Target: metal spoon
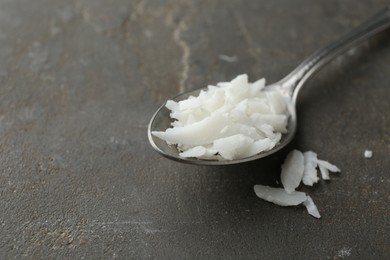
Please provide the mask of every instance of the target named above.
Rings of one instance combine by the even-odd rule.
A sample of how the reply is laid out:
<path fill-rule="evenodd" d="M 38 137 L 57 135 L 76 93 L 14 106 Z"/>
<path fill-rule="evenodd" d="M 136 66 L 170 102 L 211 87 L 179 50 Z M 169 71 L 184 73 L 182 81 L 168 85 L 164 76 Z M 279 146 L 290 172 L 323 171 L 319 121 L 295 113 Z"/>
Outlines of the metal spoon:
<path fill-rule="evenodd" d="M 385 9 L 378 13 L 356 28 L 329 45 L 313 54 L 305 60 L 294 70 L 283 79 L 266 87 L 264 91 L 276 89 L 292 100 L 291 105 L 288 107 L 290 114 L 288 125 L 288 133 L 284 134 L 281 139 L 279 144 L 272 149 L 246 158 L 227 161 L 209 160 L 204 160 L 193 158 L 183 158 L 179 156 L 179 152 L 176 146 L 169 145 L 164 141 L 152 135 L 152 131 L 163 131 L 172 126 L 171 125 L 170 111 L 165 106 L 165 104 L 161 106 L 153 116 L 148 127 L 148 136 L 150 143 L 154 149 L 166 157 L 180 162 L 201 165 L 225 165 L 241 163 L 256 160 L 270 155 L 278 151 L 284 147 L 293 139 L 297 126 L 297 119 L 295 106 L 298 94 L 303 85 L 317 72 L 325 65 L 338 56 L 348 50 L 360 44 L 367 39 L 390 26 L 390 4 Z M 183 93 L 171 99 L 177 101 L 186 99 L 190 96 L 197 96 L 201 89 L 197 89 L 189 92 Z"/>

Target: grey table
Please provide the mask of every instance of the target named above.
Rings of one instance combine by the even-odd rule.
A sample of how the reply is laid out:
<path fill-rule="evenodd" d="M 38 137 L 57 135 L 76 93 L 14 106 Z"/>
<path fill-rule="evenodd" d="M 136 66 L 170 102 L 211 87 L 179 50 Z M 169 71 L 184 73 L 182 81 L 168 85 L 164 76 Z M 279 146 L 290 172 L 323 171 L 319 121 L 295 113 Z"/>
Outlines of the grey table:
<path fill-rule="evenodd" d="M 299 132 L 291 146 L 269 158 L 255 162 L 227 167 L 203 167 L 181 164 L 165 159 L 154 151 L 148 143 L 146 132 L 148 122 L 155 110 L 167 99 L 181 91 L 188 90 L 231 79 L 240 73 L 247 73 L 252 81 L 265 76 L 269 83 L 281 78 L 311 52 L 335 39 L 383 7 L 389 1 L 379 0 L 362 1 L 256 0 L 241 1 L 203 0 L 130 1 L 78 0 L 0 0 L 0 258 L 137 259 L 319 259 L 386 259 L 390 254 L 389 206 L 390 202 L 390 39 L 388 31 L 334 61 L 307 85 L 298 99 Z M 280 207 L 258 199 L 253 192 L 253 184 L 278 185 L 280 165 L 290 149 L 312 150 L 342 169 L 342 174 L 332 174 L 332 180 L 312 187 L 299 187 L 314 199 L 322 215 L 319 221 L 308 215 L 304 207 Z M 374 152 L 373 159 L 364 159 L 363 151 L 369 149 Z"/>

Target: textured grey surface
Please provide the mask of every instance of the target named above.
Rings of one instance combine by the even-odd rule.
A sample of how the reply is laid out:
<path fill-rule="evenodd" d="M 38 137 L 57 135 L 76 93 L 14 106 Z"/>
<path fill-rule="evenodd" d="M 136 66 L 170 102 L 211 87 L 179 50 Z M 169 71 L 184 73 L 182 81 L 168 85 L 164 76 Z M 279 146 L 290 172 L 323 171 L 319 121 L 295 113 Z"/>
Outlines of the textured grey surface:
<path fill-rule="evenodd" d="M 147 140 L 146 127 L 153 113 L 163 101 L 179 92 L 230 79 L 241 73 L 248 73 L 251 81 L 264 76 L 271 82 L 282 77 L 310 53 L 350 29 L 389 2 L 382 0 L 358 1 L 353 0 L 337 1 L 281 0 L 275 1 L 169 0 L 165 1 L 95 0 L 0 0 L 0 259 L 29 258 L 214 259 L 218 258 L 235 259 L 386 259 L 390 254 L 389 204 L 390 200 L 390 102 L 390 39 L 388 31 L 333 62 L 302 91 L 298 105 L 299 131 L 292 145 L 276 155 L 261 161 L 229 167 L 200 167 L 180 164 L 167 160 L 152 150 Z M 320 157 L 338 165 L 342 170 L 341 175 L 332 175 L 332 180 L 303 190 L 309 192 L 322 214 L 321 221 L 310 217 L 303 207 L 284 208 L 259 200 L 252 191 L 254 183 L 277 185 L 280 164 L 288 151 L 293 148 L 316 151 Z M 373 159 L 365 159 L 362 154 L 366 148 L 374 151 Z M 236 58 L 229 62 L 222 55 Z"/>

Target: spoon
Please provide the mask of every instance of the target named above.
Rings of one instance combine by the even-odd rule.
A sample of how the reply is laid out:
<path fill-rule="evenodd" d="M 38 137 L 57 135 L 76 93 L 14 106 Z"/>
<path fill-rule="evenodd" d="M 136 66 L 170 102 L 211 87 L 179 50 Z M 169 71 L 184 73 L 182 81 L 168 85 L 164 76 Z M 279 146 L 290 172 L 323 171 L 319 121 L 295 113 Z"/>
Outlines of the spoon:
<path fill-rule="evenodd" d="M 308 80 L 323 67 L 335 58 L 350 49 L 357 46 L 377 33 L 384 30 L 390 26 L 390 4 L 385 9 L 375 15 L 359 26 L 326 47 L 314 53 L 305 60 L 295 69 L 289 74 L 281 80 L 266 87 L 263 91 L 272 90 L 277 90 L 283 95 L 291 99 L 288 106 L 289 113 L 288 132 L 282 135 L 280 142 L 272 149 L 255 155 L 250 157 L 232 160 L 208 160 L 192 158 L 184 158 L 179 156 L 179 152 L 176 146 L 168 145 L 165 141 L 151 134 L 154 131 L 164 131 L 171 126 L 170 110 L 165 107 L 165 104 L 161 106 L 153 116 L 148 127 L 148 136 L 150 143 L 155 150 L 164 156 L 170 159 L 181 162 L 199 165 L 225 165 L 241 163 L 256 160 L 270 155 L 278 151 L 287 145 L 293 138 L 297 128 L 297 119 L 295 106 L 298 94 L 301 89 Z M 186 99 L 190 96 L 197 96 L 202 89 L 199 89 L 181 94 L 171 99 L 177 102 Z"/>

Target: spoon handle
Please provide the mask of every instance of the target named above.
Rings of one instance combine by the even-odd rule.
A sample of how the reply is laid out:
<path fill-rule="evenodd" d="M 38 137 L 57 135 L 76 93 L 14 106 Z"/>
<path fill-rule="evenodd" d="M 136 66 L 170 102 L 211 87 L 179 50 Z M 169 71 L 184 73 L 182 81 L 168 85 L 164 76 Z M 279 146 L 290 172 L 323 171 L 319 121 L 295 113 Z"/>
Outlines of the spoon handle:
<path fill-rule="evenodd" d="M 284 78 L 275 85 L 281 86 L 282 90 L 287 92 L 286 94 L 293 97 L 293 102 L 295 103 L 299 91 L 306 81 L 310 78 L 325 65 L 341 54 L 353 47 L 358 45 L 378 32 L 382 31 L 390 26 L 390 5 L 351 31 L 332 43 L 314 53 L 301 63 L 300 65 Z"/>

